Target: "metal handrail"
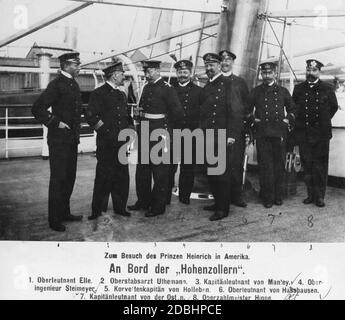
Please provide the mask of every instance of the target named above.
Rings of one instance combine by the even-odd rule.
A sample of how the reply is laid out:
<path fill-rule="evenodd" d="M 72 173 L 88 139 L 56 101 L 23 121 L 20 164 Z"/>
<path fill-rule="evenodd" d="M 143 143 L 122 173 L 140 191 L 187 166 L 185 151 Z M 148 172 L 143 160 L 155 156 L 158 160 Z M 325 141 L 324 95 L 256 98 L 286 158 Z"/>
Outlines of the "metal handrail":
<path fill-rule="evenodd" d="M 5 158 L 8 159 L 10 150 L 18 150 L 18 148 L 9 147 L 9 141 L 14 140 L 19 140 L 38 139 L 45 138 L 42 136 L 25 137 L 15 138 L 9 138 L 9 130 L 20 130 L 39 129 L 44 127 L 38 121 L 36 125 L 32 124 L 31 126 L 27 126 L 18 124 L 19 125 L 13 125 L 9 124 L 9 120 L 32 119 L 32 120 L 36 119 L 32 116 L 9 116 L 9 110 L 22 107 L 27 108 L 32 107 L 32 104 L 0 104 L 0 109 L 5 109 L 5 117 L 0 117 L 0 120 L 5 120 L 4 126 L 0 125 L 0 131 L 5 130 Z M 36 146 L 24 146 L 19 149 L 34 149 L 39 148 Z M 95 132 L 87 134 L 81 134 L 80 137 L 90 137 L 95 135 Z M 128 103 L 132 110 L 138 105 L 135 103 Z M 82 123 L 81 126 L 85 128 L 90 126 L 86 123 Z M 88 104 L 82 104 L 82 107 L 85 108 Z M 84 118 L 84 115 L 81 116 Z"/>

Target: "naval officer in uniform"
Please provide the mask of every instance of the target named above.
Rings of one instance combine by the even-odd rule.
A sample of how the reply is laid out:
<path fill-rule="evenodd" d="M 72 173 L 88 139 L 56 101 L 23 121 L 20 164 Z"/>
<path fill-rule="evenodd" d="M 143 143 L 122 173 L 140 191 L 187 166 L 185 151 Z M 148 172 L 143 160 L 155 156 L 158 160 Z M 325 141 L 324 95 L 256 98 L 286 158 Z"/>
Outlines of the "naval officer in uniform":
<path fill-rule="evenodd" d="M 230 202 L 229 194 L 230 188 L 230 175 L 232 146 L 239 139 L 241 130 L 240 120 L 232 108 L 231 99 L 231 83 L 221 72 L 221 58 L 218 54 L 212 53 L 208 53 L 203 56 L 208 81 L 201 93 L 200 118 L 200 126 L 206 133 L 206 130 L 214 130 L 214 139 L 213 143 L 215 151 L 220 148 L 220 152 L 226 157 L 226 168 L 224 174 L 214 175 L 208 174 L 208 179 L 211 191 L 215 200 L 215 205 L 210 207 L 203 208 L 208 211 L 213 210 L 214 212 L 209 219 L 212 221 L 220 220 L 228 216 L 229 212 Z M 218 146 L 218 129 L 226 130 L 226 145 Z M 206 166 L 210 168 L 213 166 L 206 161 Z"/>
<path fill-rule="evenodd" d="M 81 95 L 79 86 L 75 79 L 79 73 L 80 67 L 79 52 L 71 52 L 62 55 L 59 57 L 61 69 L 61 73 L 53 80 L 48 85 L 46 89 L 33 105 L 32 112 L 35 118 L 41 123 L 48 127 L 48 139 L 50 170 L 49 197 L 48 204 L 48 217 L 50 228 L 61 233 L 65 231 L 64 221 L 80 221 L 83 216 L 76 216 L 71 214 L 70 205 L 70 198 L 73 191 L 76 176 L 77 160 L 77 154 L 80 135 L 81 109 Z M 51 108 L 51 112 L 47 109 Z"/>
<path fill-rule="evenodd" d="M 297 114 L 295 134 L 296 143 L 299 144 L 302 163 L 304 169 L 305 181 L 307 188 L 308 197 L 304 200 L 304 204 L 309 204 L 314 203 L 319 207 L 324 207 L 325 203 L 324 199 L 327 185 L 329 157 L 329 144 L 332 137 L 332 127 L 331 120 L 338 109 L 338 102 L 332 86 L 320 80 L 320 75 L 323 64 L 315 59 L 311 59 L 306 61 L 306 81 L 300 84 L 295 86 L 293 97 L 297 107 Z"/>
<path fill-rule="evenodd" d="M 160 61 L 151 60 L 142 62 L 144 72 L 147 82 L 143 89 L 139 104 L 139 108 L 141 111 L 140 122 L 138 128 L 138 163 L 136 169 L 136 191 L 138 199 L 134 205 L 127 207 L 131 210 L 146 210 L 145 217 L 152 217 L 160 215 L 165 212 L 169 182 L 169 172 L 170 164 L 160 163 L 154 163 L 150 158 L 147 164 L 143 161 L 141 144 L 145 144 L 150 147 L 147 150 L 150 157 L 152 148 L 158 143 L 155 141 L 142 141 L 140 134 L 142 125 L 149 125 L 149 134 L 156 129 L 164 129 L 171 134 L 170 128 L 173 123 L 182 119 L 184 113 L 176 92 L 174 88 L 168 83 L 163 80 L 160 73 Z M 169 151 L 170 143 L 167 138 L 168 134 L 161 137 L 165 142 L 166 146 L 162 152 Z M 151 185 L 152 177 L 154 185 Z"/>
<path fill-rule="evenodd" d="M 276 81 L 277 69 L 276 63 L 270 62 L 260 64 L 260 67 L 263 83 L 252 90 L 249 99 L 249 113 L 255 112 L 251 115 L 254 126 L 258 156 L 258 160 L 260 175 L 260 195 L 264 205 L 266 208 L 270 208 L 274 205 L 281 206 L 283 202 L 283 187 L 286 151 L 286 140 L 288 131 L 293 125 L 295 118 L 296 108 L 289 91 L 285 88 L 278 85 Z"/>
<path fill-rule="evenodd" d="M 192 131 L 198 128 L 199 123 L 200 105 L 200 95 L 202 88 L 193 83 L 192 78 L 192 73 L 193 63 L 189 60 L 180 60 L 173 65 L 176 70 L 177 80 L 175 87 L 176 91 L 184 111 L 183 119 L 177 123 L 172 124 L 173 129 L 182 129 L 180 130 L 188 129 Z M 179 201 L 184 204 L 190 204 L 190 197 L 194 184 L 194 180 L 196 157 L 196 143 L 193 139 L 192 145 L 188 150 L 191 154 L 191 163 L 187 163 L 189 158 L 184 156 L 184 143 L 181 144 L 181 159 L 179 181 L 178 185 L 179 195 Z M 170 167 L 169 180 L 169 186 L 167 203 L 170 203 L 172 190 L 175 176 L 178 166 L 176 163 L 172 163 Z"/>
<path fill-rule="evenodd" d="M 125 93 L 119 88 L 123 85 L 124 77 L 124 71 L 122 63 L 118 62 L 108 67 L 103 70 L 106 81 L 103 85 L 94 90 L 91 94 L 86 114 L 89 125 L 94 128 L 97 133 L 96 143 L 97 147 L 96 154 L 97 158 L 96 175 L 94 185 L 92 204 L 92 213 L 88 220 L 93 220 L 100 216 L 103 209 L 104 200 L 108 198 L 109 193 L 111 193 L 113 204 L 114 213 L 123 216 L 130 216 L 130 214 L 126 209 L 129 191 L 129 173 L 128 164 L 121 164 L 118 158 L 119 149 L 123 146 L 124 142 L 118 140 L 118 136 L 121 130 L 129 128 L 131 123 L 131 119 L 127 105 L 127 98 Z"/>
<path fill-rule="evenodd" d="M 232 149 L 234 157 L 232 161 L 233 165 L 231 169 L 231 203 L 239 207 L 247 208 L 247 205 L 243 198 L 242 191 L 243 168 L 245 149 L 245 118 L 248 112 L 248 103 L 249 91 L 245 80 L 233 73 L 233 65 L 237 56 L 229 50 L 222 50 L 219 54 L 221 58 L 221 66 L 223 75 L 228 78 L 231 83 L 232 90 L 231 99 L 232 99 L 231 103 L 234 111 L 241 120 L 241 124 L 243 125 L 239 139 L 234 144 Z"/>

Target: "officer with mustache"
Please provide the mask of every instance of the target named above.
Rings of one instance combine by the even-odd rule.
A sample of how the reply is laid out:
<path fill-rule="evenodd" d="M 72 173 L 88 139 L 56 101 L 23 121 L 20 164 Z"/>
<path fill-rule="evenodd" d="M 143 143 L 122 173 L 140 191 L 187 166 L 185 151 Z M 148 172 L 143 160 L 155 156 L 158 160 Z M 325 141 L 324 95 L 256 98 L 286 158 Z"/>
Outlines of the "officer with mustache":
<path fill-rule="evenodd" d="M 78 52 L 70 52 L 59 56 L 61 71 L 57 78 L 51 81 L 44 92 L 40 96 L 37 101 L 33 104 L 32 113 L 38 121 L 48 127 L 48 139 L 50 170 L 50 175 L 48 209 L 48 215 L 49 225 L 52 230 L 59 232 L 64 232 L 66 228 L 63 222 L 68 221 L 79 221 L 83 219 L 81 215 L 76 216 L 71 214 L 70 205 L 70 200 L 73 190 L 76 177 L 78 145 L 80 141 L 81 106 L 82 104 L 81 97 L 80 88 L 75 79 L 79 73 L 81 64 Z"/>
<path fill-rule="evenodd" d="M 289 126 L 293 125 L 295 118 L 296 108 L 289 91 L 285 88 L 277 84 L 276 80 L 277 72 L 277 65 L 273 62 L 261 63 L 260 67 L 263 83 L 252 90 L 249 99 L 249 109 L 250 113 L 255 112 L 251 115 L 254 126 L 258 155 L 258 160 L 260 175 L 260 193 L 263 203 L 266 208 L 271 208 L 274 204 L 278 206 L 282 205 L 285 158 L 286 154 L 286 140 Z"/>
<path fill-rule="evenodd" d="M 188 129 L 192 131 L 198 128 L 200 108 L 200 95 L 202 88 L 192 83 L 192 73 L 193 63 L 189 60 L 180 60 L 173 65 L 175 66 L 178 83 L 174 86 L 184 111 L 183 118 L 179 120 L 179 122 L 173 124 L 173 129 L 182 129 L 180 130 Z M 194 183 L 195 159 L 196 147 L 194 139 L 191 146 L 187 148 L 187 152 L 190 152 L 191 163 L 188 163 L 188 157 L 185 157 L 184 149 L 185 151 L 183 140 L 181 146 L 181 159 L 179 182 L 179 201 L 184 204 L 190 204 L 190 197 Z M 176 158 L 170 167 L 168 196 L 167 203 L 170 203 L 171 199 L 171 192 L 174 185 L 174 179 L 178 166 L 176 163 L 177 159 Z"/>
<path fill-rule="evenodd" d="M 232 107 L 231 83 L 221 72 L 221 58 L 218 54 L 212 53 L 208 53 L 203 56 L 207 78 L 208 76 L 208 81 L 202 91 L 200 101 L 200 127 L 204 130 L 214 130 L 214 135 L 213 146 L 216 151 L 220 146 L 222 152 L 226 157 L 226 169 L 224 173 L 219 175 L 208 175 L 208 179 L 211 191 L 215 200 L 215 206 L 211 208 L 214 212 L 209 219 L 211 221 L 217 221 L 223 219 L 229 215 L 230 200 L 229 196 L 230 184 L 230 173 L 232 147 L 239 137 L 241 129 L 240 122 Z M 218 140 L 219 130 L 226 130 L 226 145 L 218 146 Z M 210 169 L 213 165 L 206 162 L 206 166 Z M 210 206 L 203 209 L 210 211 Z M 206 146 L 205 150 L 209 149 Z"/>
<path fill-rule="evenodd" d="M 124 70 L 121 61 L 103 69 L 106 80 L 104 84 L 96 89 L 91 94 L 90 99 L 86 113 L 89 125 L 94 128 L 97 133 L 97 149 L 96 153 L 97 159 L 96 173 L 94 185 L 92 204 L 92 213 L 88 219 L 91 220 L 97 219 L 101 214 L 105 199 L 107 199 L 110 192 L 112 197 L 114 213 L 123 216 L 129 217 L 130 213 L 126 209 L 127 202 L 129 191 L 129 173 L 128 164 L 120 164 L 118 157 L 118 153 L 124 142 L 118 141 L 118 136 L 121 130 L 129 128 L 132 121 L 127 105 L 127 99 L 126 95 L 121 89 L 124 79 Z"/>
<path fill-rule="evenodd" d="M 307 188 L 307 198 L 303 201 L 306 205 L 314 203 L 319 207 L 324 207 L 325 203 L 324 199 L 327 185 L 329 157 L 329 144 L 332 137 L 332 127 L 331 120 L 338 109 L 338 102 L 332 86 L 320 80 L 320 76 L 321 70 L 324 65 L 319 61 L 314 59 L 306 60 L 306 81 L 300 84 L 296 85 L 293 94 L 293 98 L 297 106 L 297 113 L 295 133 L 295 139 L 300 148 L 302 164 L 304 169 L 305 181 Z"/>
<path fill-rule="evenodd" d="M 171 123 L 178 121 L 183 117 L 183 110 L 174 88 L 162 78 L 160 69 L 161 61 L 154 60 L 142 61 L 143 69 L 147 83 L 144 87 L 139 104 L 141 111 L 138 131 L 140 134 L 141 128 L 145 123 L 149 125 L 149 135 L 156 129 L 162 130 L 163 128 L 167 133 L 171 134 Z M 169 189 L 169 173 L 170 165 L 163 163 L 156 163 L 150 158 L 147 164 L 142 157 L 142 144 L 147 144 L 149 155 L 157 143 L 154 141 L 145 141 L 143 136 L 138 133 L 138 163 L 136 167 L 136 191 L 138 200 L 134 205 L 128 206 L 128 209 L 136 211 L 145 210 L 145 217 L 154 217 L 164 214 L 166 209 L 168 189 Z M 168 154 L 169 145 L 165 148 Z M 163 140 L 167 141 L 166 136 L 162 137 Z"/>

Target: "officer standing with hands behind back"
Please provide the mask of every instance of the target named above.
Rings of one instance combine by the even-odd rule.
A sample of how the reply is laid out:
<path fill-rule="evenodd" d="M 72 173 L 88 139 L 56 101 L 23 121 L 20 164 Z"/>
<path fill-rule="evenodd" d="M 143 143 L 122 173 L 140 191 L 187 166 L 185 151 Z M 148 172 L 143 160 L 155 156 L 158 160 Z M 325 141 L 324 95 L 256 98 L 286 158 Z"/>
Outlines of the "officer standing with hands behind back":
<path fill-rule="evenodd" d="M 35 118 L 41 123 L 48 127 L 48 139 L 50 170 L 50 175 L 48 209 L 48 217 L 50 228 L 59 232 L 64 232 L 66 229 L 62 222 L 66 221 L 80 221 L 83 216 L 76 216 L 71 214 L 70 205 L 70 198 L 73 191 L 76 175 L 78 146 L 80 135 L 81 109 L 81 97 L 79 85 L 74 78 L 78 76 L 80 68 L 79 52 L 70 52 L 59 56 L 61 71 L 57 78 L 51 81 L 45 90 L 33 105 L 32 112 Z M 52 111 L 47 111 L 51 107 Z"/>

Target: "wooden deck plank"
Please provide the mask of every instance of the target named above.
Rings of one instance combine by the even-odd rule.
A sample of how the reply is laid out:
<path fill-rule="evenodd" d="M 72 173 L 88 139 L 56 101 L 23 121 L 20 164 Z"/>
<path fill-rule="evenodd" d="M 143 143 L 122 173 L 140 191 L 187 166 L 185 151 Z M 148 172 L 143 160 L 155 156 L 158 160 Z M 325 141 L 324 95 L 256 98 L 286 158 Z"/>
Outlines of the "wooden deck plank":
<path fill-rule="evenodd" d="M 153 218 L 145 218 L 143 212 L 134 212 L 130 218 L 113 216 L 111 204 L 107 213 L 95 221 L 88 221 L 87 217 L 90 213 L 96 158 L 91 154 L 79 155 L 77 178 L 71 201 L 72 213 L 84 215 L 83 221 L 67 223 L 67 232 L 58 234 L 48 228 L 47 216 L 49 171 L 49 162 L 36 158 L 4 160 L 0 161 L 1 178 L 0 183 L 0 240 L 51 241 L 140 241 L 173 241 L 186 242 L 190 241 L 251 242 L 343 242 L 345 238 L 345 221 L 344 217 L 345 199 L 345 189 L 328 188 L 326 201 L 328 206 L 322 210 L 314 206 L 304 206 L 301 201 L 305 196 L 305 188 L 301 181 L 298 185 L 298 195 L 285 201 L 283 206 L 268 210 L 263 208 L 252 190 L 245 195 L 250 205 L 245 209 L 231 207 L 231 215 L 222 221 L 212 223 L 208 221 L 209 213 L 202 210 L 202 207 L 211 201 L 192 200 L 190 206 L 180 204 L 175 195 L 165 215 Z M 130 165 L 131 185 L 129 204 L 135 203 L 134 166 Z M 250 179 L 257 189 L 258 183 L 256 174 L 251 174 Z M 276 215 L 272 223 L 273 217 L 267 215 Z"/>

